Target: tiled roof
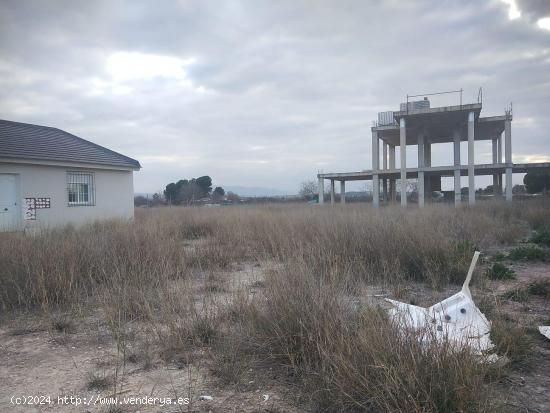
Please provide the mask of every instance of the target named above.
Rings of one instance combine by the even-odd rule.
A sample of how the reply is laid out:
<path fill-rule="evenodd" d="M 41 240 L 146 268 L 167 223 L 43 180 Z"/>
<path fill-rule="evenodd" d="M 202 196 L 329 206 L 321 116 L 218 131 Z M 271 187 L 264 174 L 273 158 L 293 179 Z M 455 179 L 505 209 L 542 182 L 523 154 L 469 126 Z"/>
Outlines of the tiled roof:
<path fill-rule="evenodd" d="M 5 120 L 0 120 L 0 158 L 7 158 L 35 160 L 93 164 L 137 169 L 141 167 L 138 161 L 108 149 L 56 128 L 16 122 Z"/>

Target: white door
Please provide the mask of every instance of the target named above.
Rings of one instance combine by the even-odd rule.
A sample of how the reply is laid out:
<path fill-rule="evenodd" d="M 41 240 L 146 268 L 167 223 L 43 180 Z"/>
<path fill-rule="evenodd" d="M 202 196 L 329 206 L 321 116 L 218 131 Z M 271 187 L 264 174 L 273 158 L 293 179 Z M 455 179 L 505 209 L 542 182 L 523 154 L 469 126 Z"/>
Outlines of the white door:
<path fill-rule="evenodd" d="M 16 176 L 11 174 L 0 174 L 0 231 L 16 229 L 18 225 L 19 220 L 17 200 L 16 180 Z"/>

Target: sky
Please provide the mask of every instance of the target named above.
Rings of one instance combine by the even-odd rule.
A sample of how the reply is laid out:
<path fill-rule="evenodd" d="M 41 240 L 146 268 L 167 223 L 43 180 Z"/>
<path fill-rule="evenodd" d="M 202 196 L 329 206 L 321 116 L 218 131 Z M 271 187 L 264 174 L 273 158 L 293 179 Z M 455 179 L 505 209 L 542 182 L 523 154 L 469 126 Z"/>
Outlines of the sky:
<path fill-rule="evenodd" d="M 163 189 L 168 182 L 210 174 L 215 184 L 266 188 L 296 194 L 302 181 L 315 179 L 317 172 L 359 171 L 371 168 L 371 127 L 379 111 L 396 110 L 408 95 L 464 88 L 463 102 L 476 102 L 479 88 L 483 88 L 483 116 L 500 115 L 513 101 L 514 119 L 512 125 L 514 162 L 550 160 L 550 2 L 546 0 L 398 1 L 260 1 L 112 1 L 0 0 L 0 118 L 57 127 L 141 161 L 142 169 L 135 174 L 135 192 L 153 192 Z M 445 144 L 432 146 L 432 165 L 452 164 L 451 147 Z M 476 144 L 477 162 L 491 162 L 491 141 Z M 432 98 L 432 106 L 458 103 L 456 94 Z M 408 166 L 415 166 L 416 154 L 408 148 Z M 478 187 L 492 183 L 485 177 L 476 179 Z"/>

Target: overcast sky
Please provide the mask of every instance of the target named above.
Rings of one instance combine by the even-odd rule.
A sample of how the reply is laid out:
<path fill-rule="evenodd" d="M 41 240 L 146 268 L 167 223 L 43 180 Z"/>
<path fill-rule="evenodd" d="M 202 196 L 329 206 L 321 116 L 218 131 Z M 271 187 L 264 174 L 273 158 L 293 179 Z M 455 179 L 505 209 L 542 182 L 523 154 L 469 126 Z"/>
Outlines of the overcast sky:
<path fill-rule="evenodd" d="M 357 171 L 371 168 L 371 125 L 378 111 L 397 110 L 407 94 L 464 88 L 464 101 L 476 101 L 479 87 L 483 86 L 483 116 L 498 115 L 513 101 L 514 119 L 512 126 L 514 162 L 550 160 L 550 2 L 546 0 L 440 1 L 147 1 L 48 1 L 0 0 L 0 118 L 58 127 L 139 160 L 144 168 L 134 176 L 136 192 L 153 192 L 180 178 L 211 174 L 215 184 L 266 187 L 296 193 L 301 181 L 314 178 L 317 172 Z M 448 146 L 433 145 L 433 165 L 453 163 Z M 491 160 L 490 143 L 476 145 L 480 162 Z M 432 100 L 432 105 L 457 103 L 457 96 Z M 411 152 L 411 166 L 417 157 Z"/>

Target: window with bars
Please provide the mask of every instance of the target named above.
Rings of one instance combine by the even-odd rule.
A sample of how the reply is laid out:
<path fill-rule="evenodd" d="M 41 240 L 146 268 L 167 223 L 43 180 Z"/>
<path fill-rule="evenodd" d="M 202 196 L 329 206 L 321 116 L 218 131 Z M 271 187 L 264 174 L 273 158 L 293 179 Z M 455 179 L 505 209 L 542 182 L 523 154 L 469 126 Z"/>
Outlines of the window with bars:
<path fill-rule="evenodd" d="M 89 172 L 77 172 L 69 171 L 67 174 L 67 181 L 68 203 L 69 206 L 78 206 L 95 205 L 94 174 Z"/>

